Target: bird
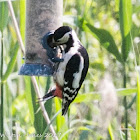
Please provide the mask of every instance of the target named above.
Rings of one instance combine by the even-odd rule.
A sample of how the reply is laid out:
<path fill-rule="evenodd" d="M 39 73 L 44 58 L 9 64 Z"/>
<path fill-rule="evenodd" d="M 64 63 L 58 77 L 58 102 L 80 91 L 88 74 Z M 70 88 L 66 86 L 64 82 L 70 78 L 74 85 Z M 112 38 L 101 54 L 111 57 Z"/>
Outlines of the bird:
<path fill-rule="evenodd" d="M 74 100 L 76 97 L 87 74 L 89 66 L 89 57 L 86 49 L 85 49 L 80 41 L 77 36 L 75 32 L 71 27 L 67 26 L 62 26 L 57 29 L 54 32 L 52 39 L 52 43 L 54 47 L 59 46 L 61 46 L 62 50 L 62 55 L 63 61 L 59 62 L 55 64 L 56 66 L 53 76 L 54 82 L 55 82 L 55 86 L 48 91 L 42 98 L 42 101 L 46 101 L 52 98 L 57 97 L 61 98 L 62 100 L 62 115 L 65 115 L 67 112 L 70 105 Z"/>

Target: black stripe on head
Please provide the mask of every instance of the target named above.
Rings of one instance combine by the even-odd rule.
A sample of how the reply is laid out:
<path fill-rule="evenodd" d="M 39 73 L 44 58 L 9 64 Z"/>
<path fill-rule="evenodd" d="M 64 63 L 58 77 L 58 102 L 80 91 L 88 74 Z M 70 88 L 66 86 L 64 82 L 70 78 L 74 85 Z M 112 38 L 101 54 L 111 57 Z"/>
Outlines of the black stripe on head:
<path fill-rule="evenodd" d="M 56 41 L 64 36 L 64 34 L 66 34 L 68 32 L 72 31 L 72 28 L 68 26 L 63 26 L 59 27 L 56 31 L 55 29 L 54 36 L 54 40 Z"/>

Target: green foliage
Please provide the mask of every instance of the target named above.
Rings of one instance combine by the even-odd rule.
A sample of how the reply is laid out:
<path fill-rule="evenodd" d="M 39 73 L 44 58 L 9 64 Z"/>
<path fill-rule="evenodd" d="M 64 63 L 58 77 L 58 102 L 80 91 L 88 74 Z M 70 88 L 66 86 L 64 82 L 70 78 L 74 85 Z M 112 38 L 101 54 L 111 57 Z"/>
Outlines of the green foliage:
<path fill-rule="evenodd" d="M 49 101 L 45 103 L 45 107 L 47 112 L 50 117 L 51 117 L 52 109 L 52 100 L 49 100 Z M 46 86 L 45 95 L 49 89 L 51 85 L 51 78 L 49 77 L 47 79 Z M 44 127 L 45 127 L 45 126 L 44 125 Z"/>
<path fill-rule="evenodd" d="M 42 134 L 44 130 L 43 128 L 43 124 L 46 126 L 46 122 L 45 125 L 43 122 L 43 118 L 39 105 L 36 101 L 37 101 L 36 98 L 36 93 L 35 93 L 33 85 L 32 85 L 30 77 L 25 76 L 27 77 L 23 78 L 25 79 L 26 88 L 25 93 L 26 99 L 27 101 L 30 114 L 30 119 L 31 117 L 32 126 L 33 124 L 36 130 L 37 135 L 38 134 Z"/>
<path fill-rule="evenodd" d="M 128 127 L 130 132 L 131 138 L 131 140 L 138 140 L 136 136 L 136 131 L 130 124 L 129 127 Z"/>
<path fill-rule="evenodd" d="M 136 128 L 137 140 L 139 140 L 140 138 L 140 132 L 139 134 L 140 130 L 140 81 L 139 74 L 137 74 L 137 117 Z M 134 134 L 133 133 L 133 135 L 134 135 Z"/>
<path fill-rule="evenodd" d="M 100 100 L 100 96 L 98 92 L 98 94 L 96 93 L 92 94 L 94 93 L 85 93 L 87 94 L 82 94 L 78 95 L 76 99 L 74 101 L 75 103 L 86 102 L 90 102 L 94 100 Z"/>
<path fill-rule="evenodd" d="M 122 39 L 122 45 L 121 50 L 122 50 L 121 54 L 122 52 L 122 57 L 125 63 L 126 61 L 130 50 L 131 44 L 131 31 L 132 15 L 132 5 L 131 0 L 121 0 L 120 2 L 119 9 L 120 23 L 120 27 Z M 125 131 L 125 139 L 127 140 L 128 138 L 128 130 L 127 132 L 128 124 L 128 112 L 127 97 L 124 97 L 124 101 L 125 115 L 125 126 L 126 130 Z M 123 67 L 124 68 L 123 71 L 123 87 L 126 88 L 127 81 L 126 74 L 126 64 L 124 64 Z"/>
<path fill-rule="evenodd" d="M 113 135 L 111 124 L 110 124 L 108 128 L 108 129 L 110 136 L 111 140 L 115 140 L 114 137 L 114 133 Z"/>
<path fill-rule="evenodd" d="M 0 31 L 2 31 L 2 33 L 4 29 L 7 25 L 8 21 L 8 7 L 7 2 L 0 2 Z"/>
<path fill-rule="evenodd" d="M 123 61 L 117 47 L 113 38 L 111 34 L 107 31 L 103 29 L 100 29 L 96 28 L 90 24 L 88 23 L 86 23 L 86 26 L 90 29 L 91 33 L 95 36 L 93 37 L 97 37 L 97 38 L 104 48 L 114 55 L 118 61 L 121 61 L 119 62 L 123 63 Z"/>
<path fill-rule="evenodd" d="M 4 91 L 3 93 L 4 89 L 4 86 L 2 82 L 0 82 L 0 94 L 1 92 L 0 101 L 0 133 L 3 133 L 4 131 L 4 100 L 3 102 L 4 98 Z M 3 75 L 3 55 L 4 57 L 3 52 L 3 42 L 1 32 L 0 33 L 0 38 L 1 36 L 0 41 L 1 48 L 1 52 L 0 56 L 1 54 L 0 61 L 0 69 L 1 67 L 0 72 L 0 81 L 2 79 Z"/>
<path fill-rule="evenodd" d="M 38 103 L 35 101 L 37 101 L 36 97 L 36 93 L 33 85 L 31 82 L 31 93 L 32 99 L 31 99 L 33 106 L 34 112 L 33 116 L 34 114 L 34 126 L 36 130 L 36 134 L 42 134 L 44 130 L 43 127 L 43 125 L 45 125 L 43 121 L 43 116 L 40 109 L 38 108 L 40 108 Z"/>
<path fill-rule="evenodd" d="M 61 111 L 62 110 L 59 111 L 55 114 L 50 122 L 49 126 L 48 124 L 47 126 L 44 130 L 44 131 L 40 139 L 41 140 L 45 139 L 43 138 L 46 137 L 46 134 L 49 129 L 50 125 L 54 122 L 56 118 Z"/>
<path fill-rule="evenodd" d="M 32 99 L 35 99 L 35 94 L 33 94 L 31 92 L 31 82 L 30 77 L 26 77 L 28 76 L 24 77 L 26 86 L 25 92 L 26 98 L 27 101 L 30 114 L 32 125 L 34 122 L 35 118 L 34 114 L 35 115 L 34 109 L 35 107 L 35 100 Z M 33 97 L 31 96 L 33 95 Z"/>
<path fill-rule="evenodd" d="M 117 92 L 119 96 L 127 96 L 132 94 L 137 93 L 137 89 L 133 88 L 132 89 L 130 88 L 131 89 L 125 88 L 121 89 L 118 89 Z"/>
<path fill-rule="evenodd" d="M 119 12 L 120 18 L 120 27 L 122 39 L 122 53 L 121 51 L 123 59 L 125 62 L 127 58 L 130 50 L 131 44 L 132 46 L 131 41 L 131 33 L 132 17 L 132 7 L 131 0 L 120 0 L 120 8 Z"/>
<path fill-rule="evenodd" d="M 56 119 L 57 133 L 61 133 L 67 131 L 68 127 L 67 129 L 67 123 L 65 118 L 63 118 L 65 117 L 60 114 L 62 113 L 59 113 L 56 118 Z M 55 99 L 55 106 L 56 112 L 60 111 L 61 109 L 61 105 L 60 101 L 56 98 Z M 65 135 L 62 140 L 66 140 L 67 139 L 67 135 Z"/>
<path fill-rule="evenodd" d="M 2 78 L 2 82 L 5 82 L 7 79 L 9 75 L 10 75 L 14 68 L 17 60 L 17 56 L 19 48 L 18 44 L 16 43 L 14 48 L 13 49 L 12 56 L 9 63 L 6 71 Z"/>
<path fill-rule="evenodd" d="M 20 8 L 20 31 L 22 38 L 23 41 L 25 41 L 25 29 L 26 15 L 26 0 L 20 0 L 19 6 Z"/>

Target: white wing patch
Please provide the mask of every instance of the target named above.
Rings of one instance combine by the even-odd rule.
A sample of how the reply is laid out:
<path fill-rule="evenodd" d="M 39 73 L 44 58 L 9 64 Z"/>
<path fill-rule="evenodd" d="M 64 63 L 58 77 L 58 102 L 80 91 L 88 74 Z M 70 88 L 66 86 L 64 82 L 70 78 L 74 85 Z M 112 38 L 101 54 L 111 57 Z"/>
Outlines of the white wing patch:
<path fill-rule="evenodd" d="M 84 67 L 84 62 L 83 57 L 80 56 L 81 61 L 80 59 L 79 71 L 73 74 L 74 79 L 73 80 L 72 87 L 74 88 L 78 88 L 79 86 L 80 78 L 81 80 L 82 71 Z"/>

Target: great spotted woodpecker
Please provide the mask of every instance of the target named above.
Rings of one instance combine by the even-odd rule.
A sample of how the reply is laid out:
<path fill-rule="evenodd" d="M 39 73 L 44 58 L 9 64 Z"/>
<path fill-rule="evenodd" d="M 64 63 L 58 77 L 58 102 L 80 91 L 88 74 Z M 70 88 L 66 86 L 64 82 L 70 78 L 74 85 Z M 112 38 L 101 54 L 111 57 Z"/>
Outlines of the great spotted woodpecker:
<path fill-rule="evenodd" d="M 86 50 L 82 45 L 77 36 L 74 30 L 68 26 L 63 26 L 54 31 L 52 39 L 53 48 L 54 47 L 61 45 L 63 52 L 62 50 L 62 55 L 63 61 L 55 63 L 57 66 L 53 75 L 54 80 L 56 84 L 56 86 L 47 93 L 42 99 L 44 101 L 45 101 L 52 98 L 57 96 L 58 97 L 62 99 L 62 115 L 65 115 L 67 112 L 68 108 L 71 103 L 75 98 L 76 97 L 81 86 L 86 76 L 88 70 L 89 64 L 89 59 L 88 54 Z"/>

